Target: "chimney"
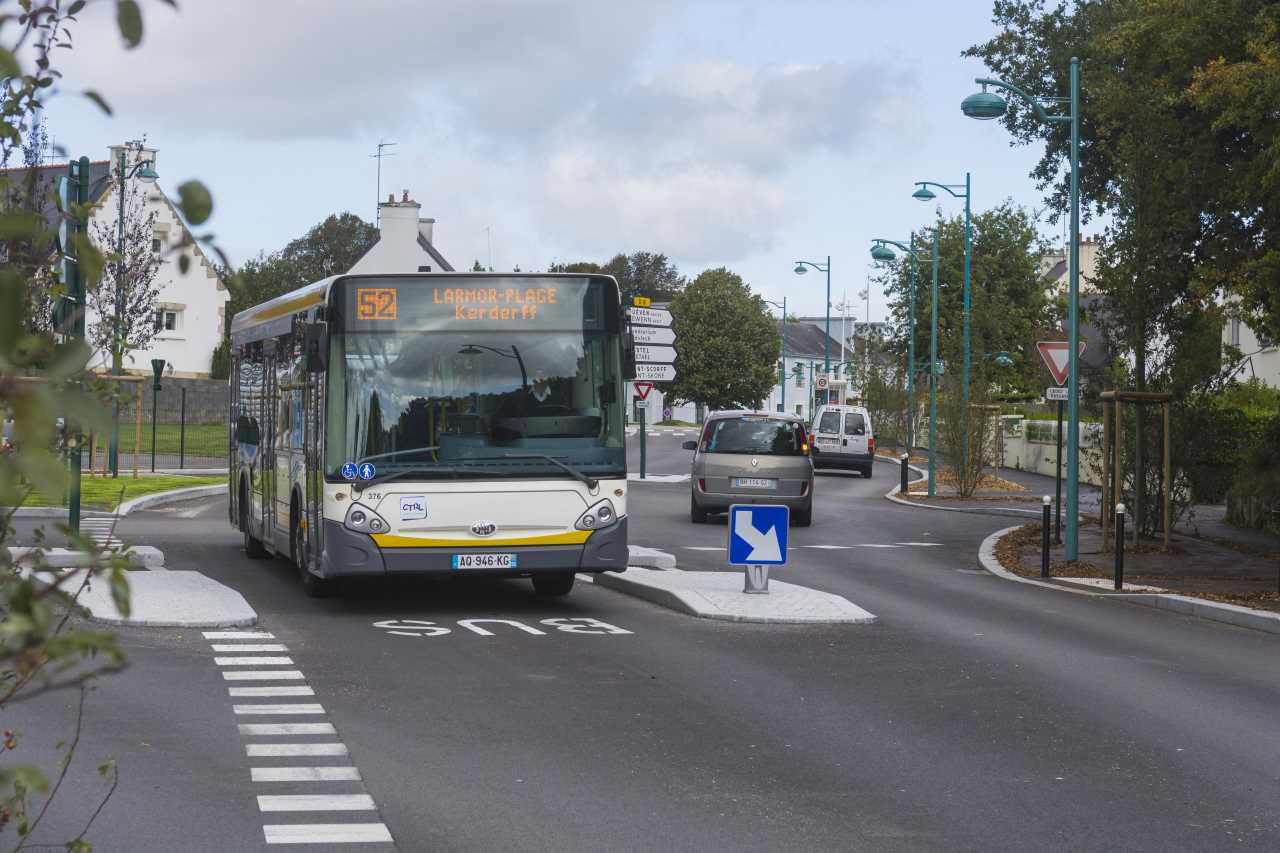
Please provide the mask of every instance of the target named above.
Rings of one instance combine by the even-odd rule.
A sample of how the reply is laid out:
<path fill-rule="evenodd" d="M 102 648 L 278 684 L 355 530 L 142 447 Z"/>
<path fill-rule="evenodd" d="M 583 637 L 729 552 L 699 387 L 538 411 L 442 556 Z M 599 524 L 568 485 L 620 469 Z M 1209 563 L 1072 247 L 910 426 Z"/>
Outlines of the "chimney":
<path fill-rule="evenodd" d="M 433 227 L 435 222 L 435 218 L 418 218 L 418 230 L 421 235 L 428 243 L 432 243 L 433 233 Z"/>
<path fill-rule="evenodd" d="M 154 168 L 158 170 L 156 159 L 157 149 L 147 146 L 139 141 L 130 141 L 124 143 L 109 146 L 109 159 L 111 174 L 115 175 L 117 171 L 121 152 L 125 152 L 126 168 L 131 168 L 136 164 L 145 160 L 151 160 Z"/>

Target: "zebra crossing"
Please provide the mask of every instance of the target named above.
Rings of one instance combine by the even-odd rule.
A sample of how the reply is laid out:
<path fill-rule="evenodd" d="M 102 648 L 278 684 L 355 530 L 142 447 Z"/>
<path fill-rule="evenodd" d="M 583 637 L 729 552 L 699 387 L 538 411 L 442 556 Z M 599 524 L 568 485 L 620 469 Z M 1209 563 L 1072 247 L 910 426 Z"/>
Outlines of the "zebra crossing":
<path fill-rule="evenodd" d="M 123 547 L 123 542 L 113 533 L 118 519 L 113 516 L 96 516 L 94 517 L 85 517 L 80 520 L 80 532 L 100 547 L 113 550 Z"/>
<path fill-rule="evenodd" d="M 203 631 L 227 687 L 236 719 L 251 718 L 253 722 L 236 722 L 237 731 L 245 740 L 245 756 L 254 761 L 248 772 L 251 784 L 267 786 L 253 792 L 263 820 L 263 837 L 266 845 L 327 844 L 393 844 L 393 838 L 386 824 L 376 819 L 378 807 L 372 797 L 363 790 L 363 779 L 332 723 L 319 718 L 300 722 L 298 717 L 323 718 L 327 713 L 283 644 L 270 632 L 259 630 Z M 305 819 L 312 815 L 323 815 L 326 823 Z M 291 822 L 289 815 L 305 816 Z"/>

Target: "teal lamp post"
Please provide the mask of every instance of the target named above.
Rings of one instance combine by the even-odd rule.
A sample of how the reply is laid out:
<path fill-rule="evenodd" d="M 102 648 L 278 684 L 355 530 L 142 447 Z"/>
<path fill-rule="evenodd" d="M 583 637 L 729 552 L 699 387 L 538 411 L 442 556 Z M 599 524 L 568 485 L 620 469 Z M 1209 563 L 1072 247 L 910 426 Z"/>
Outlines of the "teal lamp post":
<path fill-rule="evenodd" d="M 992 78 L 976 78 L 975 82 L 982 86 L 982 91 L 970 95 L 962 101 L 961 110 L 968 117 L 980 120 L 991 120 L 1004 115 L 1008 104 L 1000 95 L 987 91 L 988 85 L 1011 92 L 1022 99 L 1042 122 L 1053 124 L 1070 124 L 1070 168 L 1069 191 L 1070 222 L 1068 320 L 1068 416 L 1066 530 L 1065 556 L 1068 561 L 1078 559 L 1079 389 L 1078 363 L 1079 345 L 1079 196 L 1080 77 L 1079 59 L 1073 56 L 1070 62 L 1070 92 L 1068 97 L 1037 98 L 1011 84 Z M 1053 105 L 1068 105 L 1069 113 L 1050 115 L 1045 108 L 1045 103 Z"/>
<path fill-rule="evenodd" d="M 928 496 L 935 497 L 936 469 L 937 379 L 939 371 L 939 365 L 937 357 L 937 322 L 939 250 L 939 229 L 935 227 L 933 232 L 932 251 L 931 322 L 929 376 L 930 406 L 929 427 Z M 893 260 L 895 256 L 886 244 L 894 245 L 904 250 L 913 260 L 917 257 L 913 250 L 898 242 L 877 238 L 871 254 L 875 260 L 882 261 Z M 913 362 L 911 373 L 915 373 Z"/>
<path fill-rule="evenodd" d="M 915 344 L 916 340 L 916 321 L 918 256 L 914 249 L 914 231 L 907 246 L 900 242 L 881 238 L 874 241 L 871 251 L 872 258 L 877 261 L 888 262 L 895 260 L 895 255 L 888 245 L 893 245 L 903 250 L 911 263 L 909 339 L 907 361 L 907 385 L 908 409 L 906 442 L 909 454 L 914 445 L 914 420 L 915 416 L 914 393 L 914 378 L 916 370 Z"/>
<path fill-rule="evenodd" d="M 971 184 L 970 173 L 966 172 L 963 192 L 959 192 L 961 185 L 949 185 L 928 181 L 917 181 L 917 189 L 911 196 L 921 201 L 931 201 L 937 196 L 927 188 L 933 186 L 944 190 L 954 197 L 965 199 L 965 251 L 964 255 L 962 333 L 963 364 L 962 371 L 962 399 L 967 411 L 969 392 L 970 354 L 970 317 L 971 299 L 970 295 L 971 261 Z"/>
<path fill-rule="evenodd" d="M 786 296 L 780 304 L 771 300 L 763 300 L 768 304 L 780 308 L 782 312 L 779 328 L 781 353 L 781 360 L 779 370 L 781 393 L 781 401 L 782 411 L 786 413 L 786 346 L 785 327 L 787 315 L 786 310 Z"/>
<path fill-rule="evenodd" d="M 825 265 L 808 261 L 797 261 L 793 272 L 799 275 L 804 275 L 807 271 L 806 266 L 826 274 L 826 299 L 824 353 L 824 373 L 829 373 L 830 365 L 830 316 L 831 298 L 830 294 L 831 278 L 831 259 L 828 255 Z"/>
<path fill-rule="evenodd" d="M 136 150 L 141 150 L 141 143 L 128 143 L 120 151 L 116 174 L 118 195 L 117 262 L 115 281 L 111 374 L 117 376 L 122 374 L 123 343 L 121 329 L 124 301 L 123 279 L 125 263 L 125 193 L 127 180 L 135 176 L 145 184 L 150 185 L 158 179 L 152 159 L 143 160 L 128 169 L 126 157 L 128 151 L 136 145 Z M 112 426 L 108 452 L 108 464 L 113 477 L 118 476 L 119 418 L 119 403 L 117 399 L 114 405 Z"/>

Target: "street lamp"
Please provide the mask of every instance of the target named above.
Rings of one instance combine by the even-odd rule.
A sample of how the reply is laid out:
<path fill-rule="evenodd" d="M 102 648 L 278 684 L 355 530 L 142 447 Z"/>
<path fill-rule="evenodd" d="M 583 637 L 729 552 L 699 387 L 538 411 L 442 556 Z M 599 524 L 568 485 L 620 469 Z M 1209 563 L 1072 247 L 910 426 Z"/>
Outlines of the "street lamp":
<path fill-rule="evenodd" d="M 1070 93 L 1068 97 L 1035 98 L 1014 85 L 992 78 L 976 78 L 975 82 L 982 86 L 982 91 L 968 96 L 962 101 L 961 110 L 968 117 L 980 120 L 991 120 L 1004 115 L 1007 105 L 1002 96 L 986 91 L 989 85 L 1014 93 L 1027 103 L 1041 121 L 1051 124 L 1070 123 L 1070 177 L 1069 190 L 1070 228 L 1068 309 L 1069 313 L 1068 372 L 1067 514 L 1065 556 L 1067 560 L 1076 560 L 1078 556 L 1079 378 L 1078 374 L 1079 328 L 1079 140 L 1080 131 L 1079 59 L 1073 56 L 1070 61 Z M 1065 115 L 1049 115 L 1044 104 L 1068 105 L 1069 112 Z"/>
<path fill-rule="evenodd" d="M 474 344 L 466 344 L 457 352 L 461 355 L 478 355 L 482 350 L 491 352 L 499 356 L 516 360 L 522 376 L 522 387 L 527 389 L 529 385 L 525 364 L 517 348 L 514 344 L 510 346 L 510 351 L 486 345 Z"/>
<path fill-rule="evenodd" d="M 971 214 L 970 210 L 971 192 L 970 173 L 966 172 L 963 192 L 959 192 L 961 185 L 949 185 L 928 181 L 917 181 L 917 188 L 912 197 L 922 201 L 930 201 L 937 197 L 928 187 L 934 186 L 944 190 L 954 197 L 965 199 L 965 250 L 964 259 L 962 333 L 963 362 L 962 375 L 962 397 L 966 413 L 969 394 L 970 345 L 970 304 L 971 234 Z"/>
<path fill-rule="evenodd" d="M 781 354 L 781 359 L 779 371 L 781 391 L 781 401 L 782 411 L 786 413 L 786 401 L 785 397 L 786 387 L 786 347 L 785 326 L 787 314 L 786 305 L 787 300 L 785 296 L 781 304 L 770 300 L 762 300 L 768 304 L 780 308 L 782 312 L 779 327 Z"/>
<path fill-rule="evenodd" d="M 127 180 L 135 176 L 145 185 L 153 184 L 159 177 L 154 168 L 154 162 L 149 159 L 139 161 L 131 169 L 127 165 L 127 153 L 132 150 L 143 151 L 141 143 L 128 143 L 120 149 L 117 171 L 118 217 L 117 240 L 117 272 L 115 278 L 112 359 L 112 375 L 118 376 L 122 374 L 123 343 L 121 336 L 124 294 L 123 289 L 123 279 L 125 264 L 125 196 Z M 118 476 L 119 414 L 118 398 L 114 404 L 114 414 L 109 446 L 109 466 L 113 477 Z"/>
<path fill-rule="evenodd" d="M 929 464 L 928 491 L 929 498 L 935 496 L 936 468 L 937 372 L 937 306 L 938 300 L 939 230 L 936 226 L 933 230 L 932 254 L 931 321 L 929 374 L 930 404 Z M 883 238 L 876 238 L 871 253 L 874 260 L 881 261 L 893 261 L 896 257 L 889 245 L 899 247 L 912 262 L 911 311 L 911 321 L 908 358 L 910 365 L 908 375 L 908 455 L 914 445 L 913 421 L 914 417 L 915 329 L 916 279 L 919 256 L 914 249 L 914 232 L 909 245 Z"/>
<path fill-rule="evenodd" d="M 808 261 L 797 261 L 793 272 L 799 275 L 804 275 L 807 271 L 806 266 L 826 274 L 826 301 L 824 354 L 824 372 L 829 372 L 830 362 L 830 318 L 831 296 L 830 291 L 831 279 L 830 275 L 831 267 L 831 260 L 829 255 L 825 265 Z"/>

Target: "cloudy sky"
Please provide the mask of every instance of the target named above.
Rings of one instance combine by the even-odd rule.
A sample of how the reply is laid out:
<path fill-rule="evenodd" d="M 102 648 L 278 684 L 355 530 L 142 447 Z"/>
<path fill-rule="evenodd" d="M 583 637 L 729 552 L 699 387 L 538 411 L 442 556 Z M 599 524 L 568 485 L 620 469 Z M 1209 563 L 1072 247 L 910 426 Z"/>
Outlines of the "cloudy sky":
<path fill-rule="evenodd" d="M 111 23 L 111 3 L 86 12 L 64 63 L 68 84 L 47 114 L 57 144 L 100 160 L 111 143 L 144 135 L 157 149 L 161 184 L 171 188 L 191 176 L 207 181 L 215 196 L 214 231 L 235 262 L 278 248 L 332 212 L 352 211 L 372 221 L 376 197 L 374 149 L 380 139 L 398 143 L 383 162 L 383 195 L 406 188 L 436 220 L 435 243 L 458 269 L 491 261 L 495 269 L 541 269 L 554 260 L 604 260 L 618 251 L 665 251 L 688 275 L 721 264 L 741 273 L 757 291 L 806 313 L 821 314 L 825 283 L 820 275 L 794 276 L 794 261 L 833 259 L 833 303 L 845 292 L 860 318 L 872 237 L 905 238 L 934 208 L 909 197 L 915 180 L 959 182 L 972 171 L 976 210 L 1010 199 L 1037 209 L 1042 201 L 1028 175 L 1040 148 L 1012 148 L 1002 126 L 964 119 L 957 106 L 985 69 L 958 54 L 992 33 L 990 0 L 797 0 L 766 2 L 571 0 L 184 0 L 177 12 L 158 2 L 144 3 L 146 34 L 141 49 L 125 51 Z M 74 94 L 86 85 L 102 91 L 116 110 L 109 119 Z M 883 316 L 883 301 L 872 292 L 871 316 Z M 942 196 L 946 210 L 960 211 L 962 202 Z"/>

